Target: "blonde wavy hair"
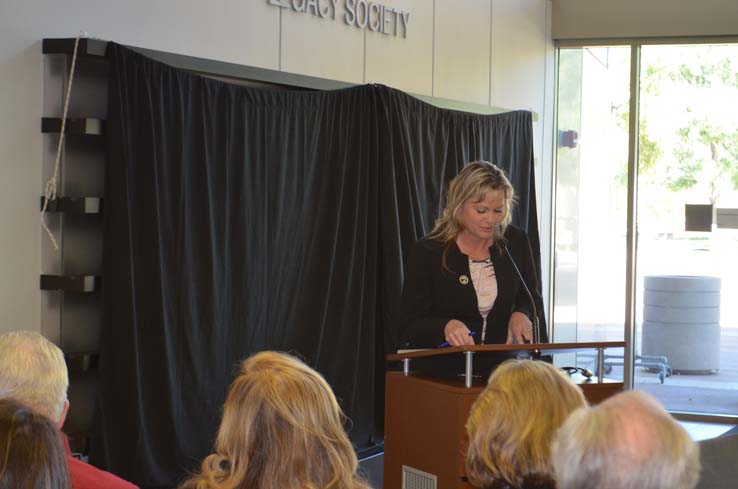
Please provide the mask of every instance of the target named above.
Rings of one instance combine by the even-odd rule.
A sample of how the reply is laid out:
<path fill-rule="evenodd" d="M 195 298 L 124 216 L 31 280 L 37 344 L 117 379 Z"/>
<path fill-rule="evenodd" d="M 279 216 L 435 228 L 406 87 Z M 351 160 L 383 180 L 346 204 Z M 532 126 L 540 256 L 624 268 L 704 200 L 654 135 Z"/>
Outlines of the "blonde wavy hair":
<path fill-rule="evenodd" d="M 588 405 L 581 390 L 568 376 L 547 362 L 528 360 L 508 360 L 498 367 L 490 377 L 488 384 L 473 405 L 466 426 L 469 442 L 466 463 L 467 476 L 472 484 L 481 487 L 549 487 L 553 485 L 553 473 L 550 458 L 550 447 L 557 431 L 572 411 Z"/>
<path fill-rule="evenodd" d="M 357 458 L 343 427 L 344 418 L 332 390 L 322 376 L 293 356 L 282 353 L 266 351 L 254 355 L 242 362 L 239 375 L 232 383 L 226 401 L 214 452 L 203 461 L 200 473 L 184 483 L 181 488 L 214 489 L 370 489 L 357 473 Z"/>
<path fill-rule="evenodd" d="M 446 202 L 441 216 L 437 221 L 429 237 L 448 245 L 454 241 L 460 232 L 464 230 L 464 225 L 461 219 L 461 207 L 469 199 L 478 202 L 483 200 L 487 192 L 494 190 L 501 190 L 504 194 L 504 216 L 502 222 L 495 231 L 495 242 L 502 238 L 511 220 L 511 212 L 514 201 L 514 190 L 504 171 L 492 163 L 479 160 L 468 164 L 449 182 L 446 194 Z"/>

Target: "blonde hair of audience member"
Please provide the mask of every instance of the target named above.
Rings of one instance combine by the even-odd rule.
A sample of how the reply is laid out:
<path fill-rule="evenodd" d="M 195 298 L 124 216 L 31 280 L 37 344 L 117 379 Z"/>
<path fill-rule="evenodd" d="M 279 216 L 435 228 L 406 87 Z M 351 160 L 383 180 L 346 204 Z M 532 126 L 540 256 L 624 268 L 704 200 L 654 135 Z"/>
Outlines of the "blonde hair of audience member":
<path fill-rule="evenodd" d="M 9 399 L 0 399 L 0 489 L 67 489 L 71 487 L 65 454 L 58 430 L 49 418 L 33 411 L 19 402 Z"/>
<path fill-rule="evenodd" d="M 700 468 L 698 445 L 692 441 L 686 430 L 651 396 L 643 392 L 631 391 L 616 395 L 596 406 L 575 412 L 562 427 L 554 441 L 552 457 L 559 489 L 692 489 L 698 484 Z"/>
<path fill-rule="evenodd" d="M 12 397 L 47 417 L 60 427 L 63 423 L 68 405 L 67 399 L 68 373 L 63 354 L 59 348 L 39 333 L 28 331 L 15 331 L 0 334 L 0 398 Z"/>
<path fill-rule="evenodd" d="M 546 362 L 527 360 L 508 360 L 499 366 L 491 375 L 487 385 L 472 407 L 466 426 L 469 442 L 466 464 L 467 476 L 472 484 L 485 488 L 535 488 L 554 487 L 550 458 L 550 446 L 557 430 L 571 412 L 587 404 L 581 390 L 568 376 Z"/>
<path fill-rule="evenodd" d="M 464 228 L 464 224 L 461 217 L 463 204 L 470 198 L 475 202 L 481 202 L 490 190 L 501 190 L 504 194 L 504 217 L 494 236 L 496 242 L 502 238 L 512 218 L 512 207 L 514 199 L 514 190 L 504 171 L 493 164 L 482 160 L 472 162 L 465 166 L 449 183 L 446 194 L 446 204 L 429 237 L 441 242 L 446 246 L 450 245 Z"/>
<path fill-rule="evenodd" d="M 322 376 L 293 356 L 275 352 L 260 352 L 242 362 L 239 375 L 232 384 L 228 393 L 214 453 L 208 456 L 202 463 L 201 473 L 184 483 L 182 488 L 213 489 L 247 488 L 252 489 L 369 489 L 357 474 L 358 463 L 352 446 L 343 428 L 343 416 L 332 390 Z"/>

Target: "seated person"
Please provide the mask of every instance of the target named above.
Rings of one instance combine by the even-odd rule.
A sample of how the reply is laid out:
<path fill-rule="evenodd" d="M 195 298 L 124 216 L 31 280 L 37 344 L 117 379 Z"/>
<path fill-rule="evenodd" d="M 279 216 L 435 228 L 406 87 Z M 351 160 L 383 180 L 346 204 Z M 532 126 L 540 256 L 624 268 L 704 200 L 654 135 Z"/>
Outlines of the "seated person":
<path fill-rule="evenodd" d="M 233 381 L 226 399 L 214 453 L 204 459 L 200 473 L 180 485 L 181 489 L 206 489 L 229 488 L 272 489 L 304 488 L 369 489 L 368 485 L 357 475 L 357 458 L 342 425 L 343 416 L 331 389 L 322 376 L 296 358 L 286 354 L 266 351 L 253 355 L 242 363 L 238 377 Z"/>
<path fill-rule="evenodd" d="M 0 489 L 69 489 L 71 485 L 63 448 L 58 431 L 50 420 L 12 399 L 0 399 Z"/>
<path fill-rule="evenodd" d="M 665 411 L 663 407 L 650 395 L 640 391 L 629 391 L 614 396 L 593 407 L 577 411 L 566 421 L 557 435 L 552 450 L 552 458 L 559 489 L 693 489 L 698 482 L 700 467 L 698 445 L 693 442 L 685 429 Z"/>
<path fill-rule="evenodd" d="M 471 483 L 484 489 L 551 489 L 555 487 L 550 459 L 550 445 L 557 431 L 572 411 L 587 405 L 580 388 L 565 374 L 549 363 L 531 360 L 508 360 L 499 366 L 490 376 L 488 384 L 473 405 L 466 426 L 469 442 L 466 464 L 467 476 Z"/>
<path fill-rule="evenodd" d="M 0 334 L 0 398 L 14 398 L 51 420 L 60 430 L 63 425 L 70 405 L 67 399 L 68 379 L 68 372 L 62 351 L 58 347 L 38 333 L 27 331 L 17 331 Z M 73 489 L 136 489 L 134 485 L 71 456 L 66 437 L 62 436 L 62 441 L 65 445 L 67 462 Z"/>
<path fill-rule="evenodd" d="M 734 489 L 738 476 L 738 434 L 729 432 L 719 437 L 705 440 L 699 442 L 700 459 L 702 470 L 697 489 Z"/>

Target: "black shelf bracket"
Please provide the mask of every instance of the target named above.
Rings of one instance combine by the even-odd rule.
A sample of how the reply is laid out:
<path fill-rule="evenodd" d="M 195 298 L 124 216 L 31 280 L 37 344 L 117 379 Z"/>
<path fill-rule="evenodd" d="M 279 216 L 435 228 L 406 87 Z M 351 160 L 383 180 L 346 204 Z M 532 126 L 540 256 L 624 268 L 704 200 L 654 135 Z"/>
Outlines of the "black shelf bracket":
<path fill-rule="evenodd" d="M 48 275 L 42 274 L 40 277 L 40 290 L 58 290 L 70 292 L 93 292 L 99 289 L 102 281 L 102 277 L 91 275 Z"/>
<path fill-rule="evenodd" d="M 70 119 L 68 118 L 66 122 L 65 131 L 67 135 L 83 135 L 100 136 L 105 134 L 105 120 L 94 118 L 82 118 Z M 42 117 L 41 130 L 42 133 L 61 133 L 62 118 Z"/>
<path fill-rule="evenodd" d="M 87 38 L 80 38 L 78 48 L 78 56 L 93 58 L 106 58 L 107 48 L 109 41 Z M 74 51 L 75 38 L 45 38 L 42 42 L 42 54 L 61 54 L 72 55 Z"/>
<path fill-rule="evenodd" d="M 76 373 L 82 373 L 89 372 L 93 370 L 96 370 L 99 364 L 99 352 L 80 352 L 76 353 L 65 353 L 64 355 L 67 366 L 69 372 Z"/>
<path fill-rule="evenodd" d="M 98 197 L 57 197 L 49 201 L 46 208 L 46 212 L 54 213 L 59 212 L 63 213 L 84 214 L 102 214 L 103 199 Z M 45 196 L 40 196 L 40 209 L 43 209 L 46 200 Z"/>

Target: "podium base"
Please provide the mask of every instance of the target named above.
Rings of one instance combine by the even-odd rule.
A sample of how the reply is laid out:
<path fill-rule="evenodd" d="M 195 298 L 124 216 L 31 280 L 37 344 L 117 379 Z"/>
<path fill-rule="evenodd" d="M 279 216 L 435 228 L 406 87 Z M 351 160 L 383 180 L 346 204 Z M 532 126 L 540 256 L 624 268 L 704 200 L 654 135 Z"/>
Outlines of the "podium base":
<path fill-rule="evenodd" d="M 465 479 L 465 458 L 468 443 L 465 430 L 465 424 L 472 405 L 486 384 L 487 377 L 477 377 L 470 388 L 465 387 L 463 378 L 439 378 L 416 374 L 406 376 L 401 372 L 386 372 L 385 422 L 384 489 L 402 489 L 402 482 L 407 473 L 416 474 L 429 474 L 435 477 L 436 487 L 447 489 L 474 489 Z M 586 379 L 582 376 L 572 376 L 578 382 L 590 404 L 595 404 L 623 390 L 623 382 L 605 381 L 599 384 L 596 378 Z"/>

